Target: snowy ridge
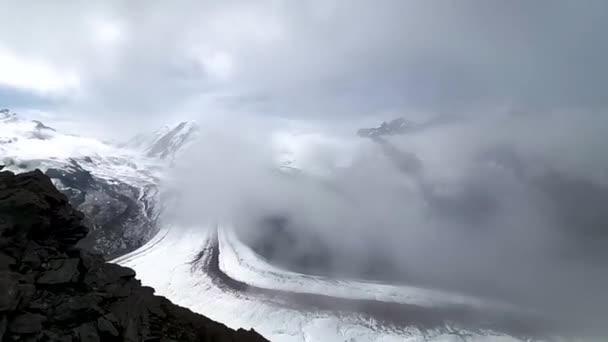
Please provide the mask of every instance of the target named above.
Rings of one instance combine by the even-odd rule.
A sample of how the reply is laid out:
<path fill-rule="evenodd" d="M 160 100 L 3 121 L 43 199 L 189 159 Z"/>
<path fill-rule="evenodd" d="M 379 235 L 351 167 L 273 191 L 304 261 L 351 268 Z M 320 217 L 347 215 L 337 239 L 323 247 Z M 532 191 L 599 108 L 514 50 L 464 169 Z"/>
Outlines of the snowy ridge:
<path fill-rule="evenodd" d="M 8 169 L 20 170 L 19 168 L 29 169 L 38 167 L 44 171 L 50 167 L 69 166 L 75 160 L 93 174 L 107 180 L 121 180 L 129 182 L 151 182 L 156 178 L 150 171 L 150 162 L 141 156 L 135 151 L 114 146 L 93 138 L 66 134 L 58 132 L 38 121 L 30 121 L 21 119 L 14 113 L 0 120 L 0 150 L 2 154 L 2 161 Z"/>
<path fill-rule="evenodd" d="M 185 121 L 173 126 L 165 126 L 151 134 L 140 134 L 126 144 L 129 147 L 139 150 L 148 157 L 153 158 L 174 160 L 179 151 L 187 147 L 191 142 L 195 140 L 200 128 L 197 123 L 193 121 Z"/>
<path fill-rule="evenodd" d="M 402 134 L 413 131 L 419 128 L 419 126 L 411 122 L 407 121 L 403 118 L 398 118 L 387 122 L 383 122 L 380 126 L 373 128 L 363 128 L 358 130 L 357 133 L 358 136 L 363 137 L 376 138 L 382 136 L 386 136 Z"/>
<path fill-rule="evenodd" d="M 45 159 L 51 161 L 97 155 L 120 155 L 119 150 L 96 139 L 70 135 L 60 133 L 38 122 L 25 120 L 20 119 L 16 114 L 10 114 L 0 120 L 0 150 L 3 154 L 3 159 L 12 158 L 16 160 L 32 160 Z"/>

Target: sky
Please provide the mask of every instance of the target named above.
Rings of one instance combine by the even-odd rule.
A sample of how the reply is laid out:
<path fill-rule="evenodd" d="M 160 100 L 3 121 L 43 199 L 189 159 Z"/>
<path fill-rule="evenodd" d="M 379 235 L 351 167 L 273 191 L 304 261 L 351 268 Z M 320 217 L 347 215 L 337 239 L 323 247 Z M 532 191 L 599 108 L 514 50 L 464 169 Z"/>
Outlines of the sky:
<path fill-rule="evenodd" d="M 608 117 L 608 2 L 601 0 L 483 1 L 324 0 L 290 1 L 51 1 L 0 1 L 0 106 L 39 117 L 52 126 L 63 126 L 76 133 L 120 139 L 185 119 L 197 119 L 202 127 L 202 138 L 173 172 L 186 203 L 173 213 L 191 225 L 204 215 L 248 223 L 276 213 L 288 216 L 300 232 L 320 235 L 332 252 L 333 267 L 341 269 L 364 264 L 373 256 L 382 255 L 402 278 L 462 291 L 499 297 L 522 303 L 608 336 L 603 323 L 608 320 L 607 271 L 608 216 L 604 207 L 608 200 L 608 160 L 606 156 Z M 414 123 L 436 122 L 412 134 L 387 138 L 382 143 L 355 137 L 355 130 L 401 116 Z M 280 177 L 269 166 L 278 145 L 300 161 L 310 176 Z"/>
<path fill-rule="evenodd" d="M 0 98 L 5 108 L 43 110 L 53 115 L 107 129 L 104 134 L 127 134 L 132 125 L 149 126 L 208 115 L 251 114 L 310 120 L 353 122 L 400 115 L 427 116 L 442 113 L 482 112 L 504 109 L 551 111 L 557 109 L 604 109 L 608 101 L 607 49 L 604 34 L 608 26 L 606 1 L 475 1 L 441 2 L 385 0 L 377 2 L 359 0 L 259 1 L 112 1 L 84 2 L 66 0 L 52 3 L 27 0 L 0 2 Z"/>

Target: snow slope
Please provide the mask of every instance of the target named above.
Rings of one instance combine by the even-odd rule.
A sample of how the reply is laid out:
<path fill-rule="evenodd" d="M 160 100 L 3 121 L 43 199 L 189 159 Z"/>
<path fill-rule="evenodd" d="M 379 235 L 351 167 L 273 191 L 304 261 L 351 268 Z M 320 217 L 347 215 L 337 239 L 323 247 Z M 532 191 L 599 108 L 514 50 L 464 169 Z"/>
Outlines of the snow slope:
<path fill-rule="evenodd" d="M 173 126 L 165 126 L 156 131 L 151 134 L 140 134 L 126 144 L 126 146 L 139 150 L 145 155 L 151 158 L 166 159 L 173 161 L 178 153 L 189 145 L 193 141 L 195 140 L 199 132 L 199 128 L 197 123 L 193 121 L 185 121 Z"/>

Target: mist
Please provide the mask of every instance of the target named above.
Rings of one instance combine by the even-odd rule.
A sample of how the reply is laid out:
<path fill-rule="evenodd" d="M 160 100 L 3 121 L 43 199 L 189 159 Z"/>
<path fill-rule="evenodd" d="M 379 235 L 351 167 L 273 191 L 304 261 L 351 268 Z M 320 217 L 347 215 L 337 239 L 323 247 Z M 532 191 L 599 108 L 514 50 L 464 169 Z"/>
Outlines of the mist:
<path fill-rule="evenodd" d="M 164 221 L 179 226 L 207 228 L 215 223 L 233 226 L 243 240 L 272 262 L 299 271 L 331 276 L 397 282 L 476 295 L 513 303 L 556 319 L 574 331 L 608 337 L 604 322 L 608 322 L 608 209 L 608 144 L 607 1 L 462 1 L 447 4 L 425 1 L 231 1 L 221 2 L 183 0 L 172 2 L 106 1 L 92 5 L 68 1 L 50 4 L 37 1 L 2 2 L 0 11 L 0 106 L 31 114 L 58 129 L 123 142 L 140 131 L 151 131 L 165 124 L 194 119 L 201 125 L 200 137 L 178 158 L 161 183 L 172 202 L 164 213 Z M 356 136 L 357 129 L 374 127 L 400 116 L 417 127 L 406 133 L 370 139 Z"/>
<path fill-rule="evenodd" d="M 603 115 L 587 113 L 523 113 L 506 111 L 481 115 L 459 116 L 459 120 L 405 135 L 388 137 L 382 143 L 343 133 L 337 127 L 269 125 L 263 120 L 230 120 L 245 123 L 226 131 L 206 121 L 200 139 L 179 161 L 167 186 L 179 192 L 179 203 L 170 215 L 178 225 L 207 227 L 209 222 L 234 226 L 244 241 L 280 246 L 286 237 L 268 230 L 268 217 L 282 217 L 291 243 L 284 249 L 273 249 L 270 260 L 288 267 L 307 259 L 306 271 L 330 276 L 397 280 L 406 284 L 431 287 L 506 301 L 557 319 L 573 329 L 602 335 L 607 312 L 608 263 L 604 246 L 608 239 L 608 215 L 604 209 L 608 193 L 606 168 L 608 161 L 601 151 L 607 139 L 602 133 L 607 121 Z M 291 157 L 307 161 L 294 169 L 281 167 L 280 154 L 286 152 L 272 145 L 277 134 L 300 140 Z M 404 161 L 416 160 L 417 168 L 403 168 Z"/>

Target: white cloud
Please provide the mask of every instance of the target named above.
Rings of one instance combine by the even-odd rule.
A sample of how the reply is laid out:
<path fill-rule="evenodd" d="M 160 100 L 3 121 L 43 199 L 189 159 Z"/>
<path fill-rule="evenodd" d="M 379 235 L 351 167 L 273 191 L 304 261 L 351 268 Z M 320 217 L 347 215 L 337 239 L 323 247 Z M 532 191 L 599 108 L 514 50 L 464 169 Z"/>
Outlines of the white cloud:
<path fill-rule="evenodd" d="M 80 84 L 80 80 L 79 76 L 74 70 L 58 68 L 40 60 L 22 58 L 6 50 L 0 50 L 0 84 L 26 91 L 31 91 L 44 96 L 60 96 L 73 95 L 78 91 Z"/>
<path fill-rule="evenodd" d="M 205 73 L 210 76 L 219 81 L 228 81 L 234 73 L 235 65 L 233 58 L 231 54 L 224 51 L 219 50 L 204 55 L 199 58 L 199 62 L 200 62 Z"/>
<path fill-rule="evenodd" d="M 421 1 L 384 0 L 377 3 L 359 0 L 260 1 L 256 3 L 232 0 L 221 2 L 183 0 L 176 2 L 105 1 L 88 3 L 72 2 L 51 3 L 24 0 L 0 3 L 0 39 L 3 49 L 0 82 L 4 85 L 47 95 L 72 94 L 72 89 L 79 87 L 84 95 L 75 101 L 69 96 L 63 104 L 75 112 L 103 114 L 104 119 L 123 120 L 126 113 L 144 113 L 161 121 L 168 108 L 182 107 L 187 103 L 196 103 L 200 98 L 226 94 L 228 109 L 249 106 L 242 111 L 303 119 L 342 119 L 393 112 L 421 112 L 433 114 L 444 111 L 468 112 L 508 103 L 520 107 L 545 106 L 550 108 L 608 106 L 605 84 L 608 78 L 603 66 L 607 50 L 602 43 L 605 21 L 601 16 L 605 3 L 572 5 L 556 0 L 547 14 L 546 6 L 535 3 L 490 1 L 481 5 L 473 0 L 447 6 Z M 591 32 L 580 27 L 597 27 Z"/>
<path fill-rule="evenodd" d="M 98 21 L 94 23 L 93 30 L 93 34 L 95 38 L 95 41 L 101 44 L 105 47 L 109 46 L 113 46 L 123 41 L 125 37 L 124 29 L 120 23 L 113 21 L 109 21 Z"/>

